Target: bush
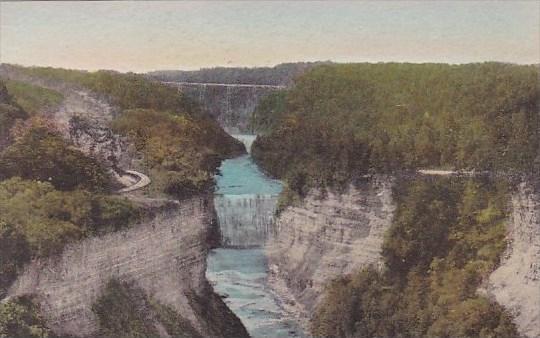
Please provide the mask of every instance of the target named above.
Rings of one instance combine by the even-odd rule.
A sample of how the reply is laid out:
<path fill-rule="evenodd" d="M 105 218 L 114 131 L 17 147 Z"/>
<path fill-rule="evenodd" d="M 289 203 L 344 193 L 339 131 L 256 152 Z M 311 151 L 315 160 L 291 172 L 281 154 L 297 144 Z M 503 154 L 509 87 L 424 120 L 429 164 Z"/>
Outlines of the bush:
<path fill-rule="evenodd" d="M 18 176 L 26 179 L 50 182 L 59 190 L 70 190 L 81 188 L 96 191 L 104 191 L 110 189 L 111 183 L 111 178 L 104 166 L 95 159 L 70 146 L 56 131 L 51 130 L 44 126 L 32 126 L 27 130 L 11 145 L 0 154 L 0 178 L 8 178 Z"/>
<path fill-rule="evenodd" d="M 199 338 L 200 336 L 190 323 L 169 306 L 163 305 L 153 300 L 145 294 L 143 290 L 125 283 L 113 279 L 108 282 L 101 295 L 93 305 L 91 310 L 96 314 L 99 325 L 99 337 L 133 338 L 159 337 L 160 333 L 156 326 L 162 326 L 170 337 L 181 338 Z"/>
<path fill-rule="evenodd" d="M 243 146 L 231 137 L 225 134 L 219 127 L 209 120 L 199 119 L 187 116 L 151 110 L 136 109 L 126 111 L 112 123 L 115 131 L 130 138 L 138 150 L 144 155 L 147 167 L 151 170 L 154 186 L 167 193 L 180 198 L 188 197 L 198 193 L 207 191 L 213 187 L 213 176 L 222 159 L 243 152 Z"/>
<path fill-rule="evenodd" d="M 15 279 L 18 271 L 24 264 L 30 260 L 31 254 L 28 244 L 24 237 L 13 225 L 0 221 L 0 300 L 5 296 L 5 291 Z"/>
<path fill-rule="evenodd" d="M 109 231 L 114 231 L 125 227 L 140 217 L 140 213 L 129 201 L 115 197 L 97 194 L 79 190 L 66 192 L 56 190 L 49 182 L 26 181 L 17 177 L 0 182 L 0 297 L 15 279 L 21 267 L 33 257 L 45 256 L 58 253 L 69 243 L 86 236 Z"/>
<path fill-rule="evenodd" d="M 17 121 L 24 120 L 30 115 L 25 111 L 15 102 L 5 86 L 4 82 L 0 80 L 0 150 L 8 144 L 11 140 L 10 131 Z"/>
<path fill-rule="evenodd" d="M 12 96 L 14 101 L 25 111 L 32 115 L 42 112 L 47 112 L 56 108 L 63 100 L 63 95 L 56 91 L 22 82 L 16 81 L 7 81 L 6 85 L 9 92 Z"/>
<path fill-rule="evenodd" d="M 19 298 L 0 303 L 0 337 L 5 338 L 53 338 L 57 337 L 45 324 L 44 320 L 41 316 L 38 306 L 34 304 L 31 298 L 25 297 Z"/>

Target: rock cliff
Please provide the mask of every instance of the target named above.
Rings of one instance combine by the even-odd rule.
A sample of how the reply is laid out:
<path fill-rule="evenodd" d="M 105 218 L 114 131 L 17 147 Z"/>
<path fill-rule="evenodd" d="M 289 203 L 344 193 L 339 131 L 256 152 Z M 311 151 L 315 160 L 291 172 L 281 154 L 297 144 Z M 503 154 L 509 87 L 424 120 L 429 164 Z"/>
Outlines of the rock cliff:
<path fill-rule="evenodd" d="M 78 336 L 93 336 L 98 328 L 95 315 L 90 308 L 101 294 L 106 283 L 113 278 L 133 284 L 161 303 L 172 307 L 192 324 L 203 337 L 248 337 L 241 323 L 214 292 L 205 277 L 206 261 L 210 239 L 216 236 L 211 225 L 215 223 L 215 215 L 211 197 L 205 196 L 180 202 L 170 201 L 159 201 L 155 203 L 144 199 L 145 206 L 152 211 L 153 216 L 126 230 L 85 239 L 69 246 L 59 255 L 31 262 L 19 276 L 7 293 L 10 297 L 31 294 L 35 296 L 50 327 L 59 334 L 70 334 Z"/>
<path fill-rule="evenodd" d="M 379 177 L 350 188 L 342 194 L 332 193 L 322 196 L 320 191 L 312 190 L 300 205 L 287 207 L 276 220 L 276 232 L 270 239 L 267 249 L 272 276 L 271 280 L 274 288 L 286 304 L 291 313 L 296 315 L 305 327 L 323 292 L 325 285 L 335 277 L 345 275 L 368 265 L 381 266 L 381 248 L 386 230 L 390 227 L 395 206 L 392 197 L 393 179 Z M 508 219 L 508 248 L 499 267 L 490 275 L 485 292 L 516 315 L 515 322 L 520 332 L 526 337 L 540 337 L 540 185 L 529 181 L 520 184 L 511 199 L 511 213 Z"/>
<path fill-rule="evenodd" d="M 520 332 L 528 337 L 540 337 L 540 185 L 529 182 L 524 182 L 519 185 L 511 200 L 512 211 L 508 223 L 508 236 L 509 244 L 500 266 L 490 276 L 487 291 L 500 303 L 512 311 L 516 316 L 515 321 Z"/>
<path fill-rule="evenodd" d="M 390 227 L 395 207 L 392 198 L 392 179 L 380 177 L 363 182 L 341 194 L 332 193 L 322 196 L 320 191 L 311 191 L 300 206 L 291 206 L 284 210 L 276 221 L 276 233 L 270 240 L 267 248 L 274 289 L 290 306 L 290 310 L 295 313 L 304 326 L 323 293 L 324 286 L 335 277 L 345 275 L 368 265 L 380 266 L 380 253 L 385 231 Z"/>

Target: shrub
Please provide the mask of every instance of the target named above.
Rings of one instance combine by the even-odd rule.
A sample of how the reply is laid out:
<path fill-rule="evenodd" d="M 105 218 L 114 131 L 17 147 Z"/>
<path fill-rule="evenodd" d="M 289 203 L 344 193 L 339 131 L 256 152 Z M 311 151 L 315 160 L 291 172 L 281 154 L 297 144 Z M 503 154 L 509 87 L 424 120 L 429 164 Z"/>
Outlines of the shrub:
<path fill-rule="evenodd" d="M 0 303 L 0 337 L 5 338 L 53 338 L 57 337 L 45 324 L 45 322 L 41 315 L 38 307 L 31 298 L 25 297 L 21 297 L 16 299 L 12 299 L 8 301 Z"/>
<path fill-rule="evenodd" d="M 95 159 L 70 146 L 57 132 L 44 126 L 33 126 L 23 132 L 22 136 L 0 154 L 0 178 L 7 178 L 17 176 L 27 179 L 51 182 L 58 190 L 72 190 L 78 188 L 100 191 L 109 190 L 111 183 L 111 179 L 105 167 Z"/>

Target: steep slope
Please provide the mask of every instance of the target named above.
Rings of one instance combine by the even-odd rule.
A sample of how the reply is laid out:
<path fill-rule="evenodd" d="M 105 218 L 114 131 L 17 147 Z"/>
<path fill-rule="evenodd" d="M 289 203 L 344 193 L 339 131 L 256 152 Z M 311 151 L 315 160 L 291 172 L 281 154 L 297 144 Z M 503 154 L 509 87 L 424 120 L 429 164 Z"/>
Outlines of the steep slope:
<path fill-rule="evenodd" d="M 165 305 L 170 306 L 190 322 L 203 337 L 246 337 L 245 330 L 236 317 L 223 305 L 218 297 L 213 296 L 213 292 L 205 277 L 208 240 L 211 231 L 209 224 L 214 224 L 212 198 L 200 197 L 181 202 L 161 201 L 143 201 L 151 206 L 150 211 L 156 215 L 129 229 L 83 240 L 66 248 L 60 256 L 36 260 L 26 266 L 23 272 L 9 290 L 9 297 L 31 294 L 35 296 L 49 325 L 56 333 L 80 336 L 93 336 L 99 328 L 92 306 L 111 279 L 132 283 L 143 290 L 154 299 Z M 205 311 L 216 307 L 223 310 L 214 312 L 212 318 Z"/>
<path fill-rule="evenodd" d="M 312 190 L 300 205 L 287 207 L 277 218 L 276 233 L 269 241 L 267 250 L 275 288 L 286 300 L 291 296 L 289 304 L 296 304 L 290 308 L 305 326 L 322 296 L 326 285 L 335 278 L 349 274 L 365 266 L 381 266 L 381 252 L 384 235 L 391 223 L 395 206 L 392 200 L 392 190 L 393 180 L 388 177 L 378 177 L 361 183 L 358 187 L 351 186 L 342 194 L 330 192 L 324 197 L 319 190 Z"/>
<path fill-rule="evenodd" d="M 517 192 L 513 195 L 511 204 L 512 206 L 511 215 L 508 221 L 508 247 L 500 266 L 490 275 L 487 291 L 495 297 L 497 301 L 510 309 L 516 316 L 516 322 L 521 333 L 529 337 L 540 337 L 540 186 L 538 182 L 523 182 L 518 187 Z"/>

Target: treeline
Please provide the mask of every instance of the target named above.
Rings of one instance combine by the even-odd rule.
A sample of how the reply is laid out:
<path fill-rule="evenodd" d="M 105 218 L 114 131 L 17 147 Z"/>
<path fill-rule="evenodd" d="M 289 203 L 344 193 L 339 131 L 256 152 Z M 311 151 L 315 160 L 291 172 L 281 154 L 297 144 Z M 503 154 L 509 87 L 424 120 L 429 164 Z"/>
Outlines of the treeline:
<path fill-rule="evenodd" d="M 254 84 L 277 85 L 291 85 L 294 79 L 316 65 L 323 64 L 323 62 L 299 62 L 297 63 L 286 63 L 277 65 L 273 67 L 257 67 L 251 68 L 227 67 L 205 68 L 194 71 L 168 70 L 150 72 L 148 75 L 161 81 L 178 82 L 224 83 L 231 84 Z"/>
<path fill-rule="evenodd" d="M 31 115 L 33 115 L 45 111 L 51 111 L 57 108 L 64 98 L 62 94 L 56 91 L 22 82 L 18 81 L 6 81 L 5 85 L 13 99 L 19 106 Z"/>
<path fill-rule="evenodd" d="M 133 73 L 119 73 L 114 71 L 104 70 L 93 72 L 47 67 L 22 67 L 3 63 L 0 67 L 0 73 L 8 77 L 12 74 L 22 75 L 34 79 L 38 79 L 46 83 L 54 83 L 62 85 L 82 86 L 106 98 L 114 105 L 122 109 L 144 108 L 186 114 L 196 114 L 201 113 L 196 104 L 173 88 L 151 80 L 141 75 Z"/>
<path fill-rule="evenodd" d="M 384 64 L 356 64 L 324 65 L 314 68 L 298 79 L 294 87 L 287 91 L 267 97 L 259 106 L 254 115 L 252 124 L 262 135 L 253 144 L 253 157 L 268 171 L 275 176 L 302 183 L 306 186 L 338 186 L 358 176 L 373 172 L 387 172 L 425 168 L 436 168 L 501 171 L 512 173 L 531 172 L 540 168 L 539 107 L 539 68 L 535 66 L 522 66 L 498 63 L 469 64 L 465 65 L 388 63 Z"/>
<path fill-rule="evenodd" d="M 127 137 L 144 157 L 144 165 L 153 181 L 150 188 L 154 191 L 163 191 L 178 198 L 186 198 L 198 193 L 211 191 L 214 185 L 214 175 L 222 160 L 227 157 L 240 154 L 245 151 L 243 145 L 236 141 L 217 126 L 213 120 L 198 120 L 189 116 L 144 109 L 127 110 L 112 123 L 113 130 Z"/>
<path fill-rule="evenodd" d="M 29 115 L 14 99 L 7 89 L 4 82 L 0 80 L 0 150 L 8 144 L 10 143 L 11 139 L 10 131 L 17 121 L 22 121 L 29 117 Z"/>
<path fill-rule="evenodd" d="M 111 71 L 103 71 L 91 72 L 44 67 L 22 67 L 4 64 L 0 66 L 0 71 L 7 76 L 12 74 L 51 83 L 63 85 L 80 86 L 100 95 L 120 109 L 113 124 L 114 129 L 134 142 L 138 151 L 145 157 L 144 167 L 151 172 L 154 183 L 151 188 L 154 192 L 158 190 L 184 198 L 194 194 L 208 191 L 213 185 L 213 176 L 222 159 L 240 154 L 245 151 L 242 144 L 222 130 L 215 120 L 205 114 L 194 101 L 192 101 L 176 89 L 151 80 L 141 75 L 130 73 L 124 74 Z"/>
<path fill-rule="evenodd" d="M 496 267 L 506 246 L 504 238 L 506 233 L 505 220 L 507 212 L 507 186 L 502 182 L 497 183 L 486 180 L 464 180 L 460 178 L 438 178 L 434 179 L 420 179 L 399 183 L 394 194 L 397 199 L 397 210 L 391 227 L 385 237 L 382 254 L 385 264 L 383 272 L 369 267 L 349 276 L 341 277 L 329 285 L 311 323 L 313 336 L 320 337 L 494 337 L 506 338 L 519 336 L 511 314 L 500 305 L 476 292 L 482 282 Z"/>

